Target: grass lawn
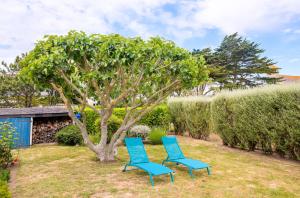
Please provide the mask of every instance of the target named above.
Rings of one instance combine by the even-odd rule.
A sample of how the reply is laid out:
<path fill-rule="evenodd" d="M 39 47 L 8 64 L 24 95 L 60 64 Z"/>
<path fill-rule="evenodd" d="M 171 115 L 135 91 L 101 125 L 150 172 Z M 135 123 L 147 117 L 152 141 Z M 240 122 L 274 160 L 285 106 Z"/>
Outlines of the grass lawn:
<path fill-rule="evenodd" d="M 168 164 L 170 168 L 176 171 L 174 184 L 170 184 L 170 178 L 166 175 L 154 177 L 155 184 L 154 188 L 150 185 L 149 178 L 145 172 L 137 170 L 131 171 L 124 173 L 121 171 L 128 158 L 127 152 L 125 146 L 119 149 L 118 161 L 114 163 L 104 164 L 100 164 L 96 159 L 94 154 L 85 147 L 72 147 L 52 145 L 46 145 L 34 146 L 29 149 L 20 150 L 21 164 L 12 171 L 12 179 L 10 186 L 13 196 L 17 198 L 54 197 L 300 197 L 300 163 L 275 158 L 224 147 L 214 142 L 207 142 L 184 137 L 178 137 L 183 151 L 186 156 L 201 160 L 210 164 L 212 168 L 212 175 L 208 176 L 206 170 L 195 171 L 196 178 L 191 180 L 186 168 L 180 167 Z M 161 145 L 155 146 L 146 145 L 146 149 L 150 159 L 155 162 L 160 163 L 165 158 L 166 154 Z"/>

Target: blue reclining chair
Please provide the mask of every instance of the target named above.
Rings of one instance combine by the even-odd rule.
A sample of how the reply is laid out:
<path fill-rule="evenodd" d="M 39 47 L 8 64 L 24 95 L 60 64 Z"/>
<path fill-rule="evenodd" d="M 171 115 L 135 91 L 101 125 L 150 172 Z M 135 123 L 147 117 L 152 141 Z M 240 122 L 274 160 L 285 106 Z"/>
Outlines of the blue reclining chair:
<path fill-rule="evenodd" d="M 174 173 L 174 171 L 160 164 L 150 162 L 147 155 L 141 138 L 125 138 L 125 142 L 130 158 L 130 159 L 129 163 L 125 165 L 123 172 L 125 172 L 127 167 L 128 166 L 132 166 L 145 171 L 149 174 L 150 178 L 150 183 L 151 181 L 152 186 L 154 186 L 154 182 L 152 176 L 154 176 L 166 174 L 170 174 L 171 181 L 173 184 L 174 180 L 172 173 Z"/>
<path fill-rule="evenodd" d="M 164 147 L 168 155 L 168 157 L 161 163 L 163 164 L 166 162 L 173 162 L 177 164 L 175 165 L 181 164 L 185 166 L 189 169 L 189 173 L 192 178 L 194 178 L 192 171 L 198 169 L 206 169 L 209 176 L 210 174 L 210 170 L 209 165 L 205 163 L 198 160 L 197 160 L 186 158 L 185 157 L 183 153 L 178 144 L 177 140 L 175 136 L 171 136 L 167 137 L 168 136 L 164 137 L 163 136 L 162 140 Z"/>

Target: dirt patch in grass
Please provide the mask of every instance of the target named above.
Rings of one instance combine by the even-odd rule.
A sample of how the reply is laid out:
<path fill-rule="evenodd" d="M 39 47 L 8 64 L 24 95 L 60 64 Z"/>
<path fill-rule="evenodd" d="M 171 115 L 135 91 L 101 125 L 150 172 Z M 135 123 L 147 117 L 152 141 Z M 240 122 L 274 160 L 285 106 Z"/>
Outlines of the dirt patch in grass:
<path fill-rule="evenodd" d="M 29 149 L 20 150 L 21 163 L 16 169 L 10 187 L 15 198 L 56 197 L 158 197 L 201 197 L 300 197 L 300 163 L 292 161 L 278 159 L 266 156 L 224 147 L 215 141 L 203 141 L 185 137 L 178 137 L 182 149 L 186 156 L 192 158 L 199 159 L 210 164 L 212 171 L 212 175 L 208 176 L 205 170 L 195 171 L 196 179 L 191 179 L 186 168 L 168 163 L 167 166 L 176 171 L 174 185 L 170 181 L 170 177 L 166 175 L 154 177 L 155 184 L 154 188 L 150 185 L 149 176 L 144 172 L 140 170 L 134 170 L 126 172 L 122 172 L 123 167 L 128 159 L 128 155 L 125 147 L 120 147 L 117 161 L 113 163 L 100 163 L 96 159 L 94 154 L 85 147 L 70 147 L 54 145 L 40 146 L 34 146 Z M 160 163 L 167 157 L 162 145 L 146 145 L 146 150 L 151 161 Z"/>

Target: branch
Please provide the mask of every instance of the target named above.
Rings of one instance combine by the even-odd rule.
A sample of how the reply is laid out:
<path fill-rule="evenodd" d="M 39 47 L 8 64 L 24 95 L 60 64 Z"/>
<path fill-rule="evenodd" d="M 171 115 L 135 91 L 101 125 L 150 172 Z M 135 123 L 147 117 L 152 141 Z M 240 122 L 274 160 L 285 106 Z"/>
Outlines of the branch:
<path fill-rule="evenodd" d="M 167 95 L 164 96 L 159 99 L 154 103 L 153 103 L 151 107 L 143 109 L 144 110 L 140 113 L 138 117 L 131 121 L 126 126 L 122 128 L 122 127 L 119 128 L 112 138 L 112 139 L 109 145 L 109 148 L 112 149 L 112 148 L 121 144 L 126 135 L 126 131 L 131 127 L 138 121 L 146 114 L 148 113 L 156 107 L 161 101 L 167 97 Z"/>
<path fill-rule="evenodd" d="M 128 121 L 129 117 L 128 115 L 132 112 L 132 109 L 130 109 L 127 113 L 121 126 L 115 133 L 113 136 L 109 145 L 110 150 L 111 149 L 116 146 L 120 144 L 123 140 L 126 135 L 125 132 L 126 131 L 133 125 L 138 121 L 146 114 L 159 104 L 159 103 L 169 95 L 169 92 L 163 93 L 162 94 L 162 90 L 166 90 L 165 87 L 154 94 L 156 95 L 159 93 L 161 93 L 161 97 L 156 100 L 156 101 L 152 103 L 152 106 L 144 108 L 139 112 L 139 116 L 138 116 L 134 119 L 130 121 Z M 177 84 L 178 83 L 172 83 L 173 86 Z M 169 87 L 170 89 L 170 86 L 166 86 Z"/>
<path fill-rule="evenodd" d="M 85 141 L 85 142 L 90 149 L 97 153 L 96 147 L 95 146 L 90 140 L 88 136 L 87 129 L 86 131 L 86 126 L 78 119 L 77 119 L 70 102 L 66 97 L 64 94 L 63 89 L 59 86 L 53 83 L 51 83 L 52 87 L 58 92 L 68 110 L 69 114 L 69 115 L 75 124 L 80 128 L 83 138 Z"/>
<path fill-rule="evenodd" d="M 68 79 L 68 78 L 62 70 L 59 70 L 63 78 L 67 83 L 70 87 L 71 85 L 71 88 L 75 90 L 77 93 L 78 91 L 78 94 L 82 97 L 84 97 L 84 95 L 80 89 L 73 83 L 72 83 L 70 79 Z"/>

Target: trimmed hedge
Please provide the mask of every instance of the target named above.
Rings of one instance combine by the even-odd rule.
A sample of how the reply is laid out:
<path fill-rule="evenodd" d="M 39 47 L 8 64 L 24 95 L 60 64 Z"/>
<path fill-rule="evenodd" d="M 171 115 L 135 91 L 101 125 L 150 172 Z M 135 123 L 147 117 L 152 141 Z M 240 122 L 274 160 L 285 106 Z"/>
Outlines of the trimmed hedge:
<path fill-rule="evenodd" d="M 58 132 L 56 134 L 56 139 L 59 144 L 61 144 L 73 146 L 78 144 L 78 145 L 82 144 L 83 140 L 80 129 L 75 125 L 70 125 L 63 128 Z"/>
<path fill-rule="evenodd" d="M 171 117 L 168 106 L 165 104 L 163 104 L 156 107 L 151 111 L 144 116 L 138 123 L 138 124 L 145 125 L 152 127 L 158 127 L 169 128 L 169 124 L 171 121 Z"/>
<path fill-rule="evenodd" d="M 99 116 L 90 108 L 86 108 L 84 111 L 86 118 L 86 124 L 87 130 L 89 134 L 95 134 L 97 132 L 95 126 L 95 124 L 94 124 L 97 118 L 99 118 Z"/>
<path fill-rule="evenodd" d="M 169 99 L 168 104 L 173 124 L 177 133 L 183 133 L 187 130 L 193 138 L 202 139 L 207 139 L 210 133 L 211 128 L 210 119 L 210 107 L 211 99 L 202 97 L 180 97 L 174 98 Z"/>
<path fill-rule="evenodd" d="M 171 120 L 170 113 L 167 105 L 163 104 L 156 107 L 151 111 L 144 116 L 137 124 L 147 125 L 148 126 L 153 127 L 160 126 L 158 127 L 168 128 Z M 89 134 L 94 134 L 99 132 L 95 124 L 96 120 L 100 118 L 99 117 L 92 109 L 88 108 L 85 109 L 85 110 L 87 126 L 87 130 Z M 124 118 L 126 114 L 125 108 L 114 108 L 112 117 L 113 116 L 115 116 L 119 118 L 124 119 Z"/>
<path fill-rule="evenodd" d="M 271 154 L 272 152 L 276 152 L 283 156 L 300 160 L 300 85 L 294 84 L 296 85 L 289 84 L 291 85 L 279 86 L 271 86 L 241 91 L 226 92 L 221 94 L 215 98 L 212 104 L 212 118 L 215 131 L 219 134 L 222 139 L 224 144 L 234 147 L 239 147 L 243 149 L 247 149 L 251 151 L 257 148 L 261 149 L 267 154 Z"/>

